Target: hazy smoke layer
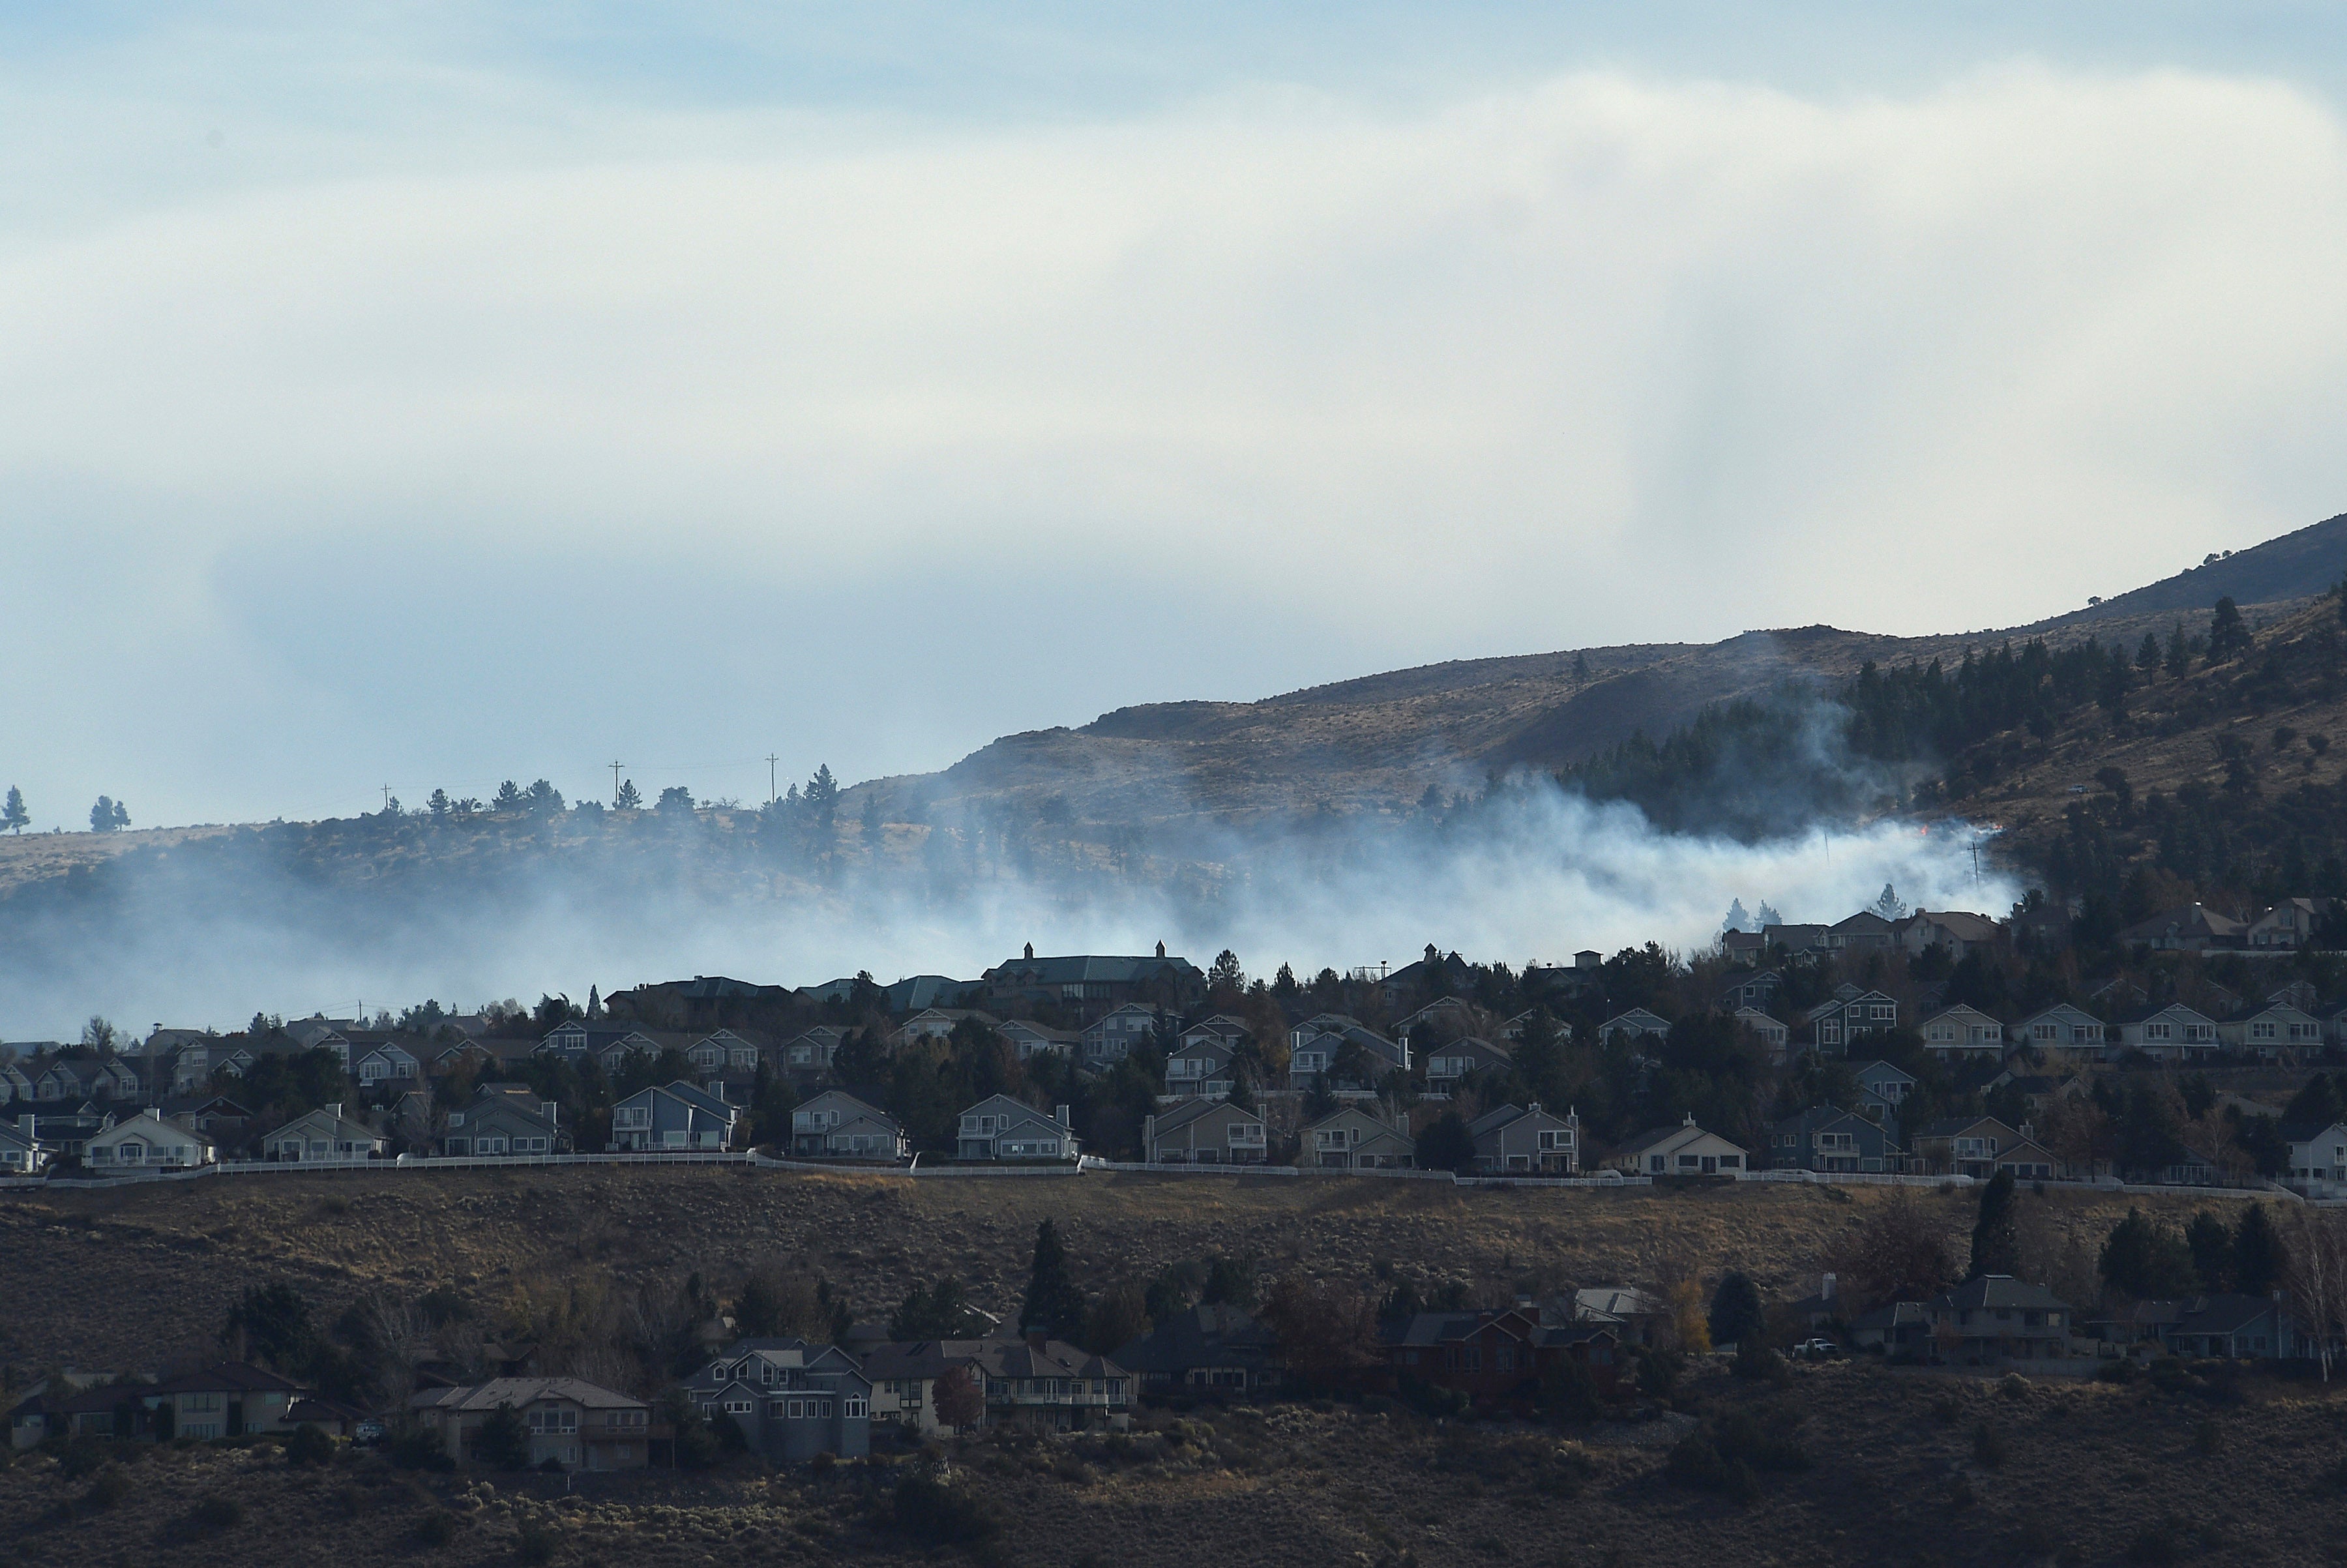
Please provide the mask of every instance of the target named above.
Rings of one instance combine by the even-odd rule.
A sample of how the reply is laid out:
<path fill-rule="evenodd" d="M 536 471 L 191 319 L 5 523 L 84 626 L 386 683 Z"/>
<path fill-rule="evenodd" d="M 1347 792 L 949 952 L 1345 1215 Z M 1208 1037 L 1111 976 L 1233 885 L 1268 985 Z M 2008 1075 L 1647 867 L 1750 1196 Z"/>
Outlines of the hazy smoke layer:
<path fill-rule="evenodd" d="M 1888 882 L 1913 906 L 2002 911 L 2019 888 L 1991 867 L 1975 882 L 1969 828 L 1890 822 L 1751 843 L 1655 831 L 1634 807 L 1590 804 L 1543 782 L 1444 818 L 1333 819 L 1286 830 L 1254 829 L 1119 856 L 1036 827 L 967 822 L 892 834 L 902 850 L 881 865 L 815 859 L 764 822 L 564 819 L 458 829 L 384 819 L 251 830 L 210 845 L 133 855 L 96 873 L 22 890 L 0 906 L 0 1039 L 65 1038 L 93 1012 L 142 1032 L 150 1023 L 233 1028 L 258 1009 L 289 1014 L 523 997 L 708 974 L 799 986 L 867 968 L 883 982 L 917 972 L 970 978 L 1032 942 L 1040 953 L 1145 951 L 1158 940 L 1202 963 L 1227 946 L 1255 973 L 1406 961 L 1430 941 L 1481 959 L 1563 961 L 1573 949 L 1659 942 L 1686 950 L 1710 942 L 1731 899 L 1771 903 L 1789 919 L 1836 919 L 1873 900 Z"/>

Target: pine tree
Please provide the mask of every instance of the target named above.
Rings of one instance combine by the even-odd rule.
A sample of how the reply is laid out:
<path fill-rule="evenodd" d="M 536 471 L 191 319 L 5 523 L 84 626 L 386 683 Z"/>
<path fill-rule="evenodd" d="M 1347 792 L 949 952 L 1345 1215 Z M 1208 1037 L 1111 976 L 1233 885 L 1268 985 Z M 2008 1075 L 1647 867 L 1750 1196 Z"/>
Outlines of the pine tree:
<path fill-rule="evenodd" d="M 1020 1319 L 1021 1333 L 1040 1332 L 1064 1339 L 1081 1336 L 1085 1315 L 1085 1300 L 1074 1282 L 1053 1219 L 1048 1217 L 1038 1225 L 1030 1277 Z"/>
<path fill-rule="evenodd" d="M 2234 600 L 2229 596 L 2219 599 L 2212 613 L 2206 659 L 2207 664 L 2212 667 L 2237 658 L 2251 651 L 2253 640 Z"/>
<path fill-rule="evenodd" d="M 2267 1296 L 2280 1286 L 2286 1275 L 2284 1248 L 2261 1202 L 2250 1204 L 2241 1217 L 2233 1238 L 2232 1266 L 2234 1290 L 2243 1294 Z"/>
<path fill-rule="evenodd" d="M 2219 1294 L 2231 1289 L 2234 1272 L 2234 1235 L 2220 1219 L 2204 1209 L 2196 1213 L 2187 1227 L 2185 1236 L 2200 1289 Z"/>
<path fill-rule="evenodd" d="M 2162 653 L 2157 634 L 2147 630 L 2137 657 L 2137 665 L 2147 679 L 2156 673 L 2161 664 Z"/>
<path fill-rule="evenodd" d="M 1757 1285 L 1744 1273 L 1732 1271 L 1723 1276 L 1714 1296 L 1706 1323 L 1713 1345 L 1740 1343 L 1761 1334 L 1765 1327 L 1765 1315 Z"/>
<path fill-rule="evenodd" d="M 0 828 L 5 828 L 13 833 L 20 833 L 25 826 L 29 825 L 30 819 L 20 789 L 12 784 L 6 792 L 5 804 L 0 804 Z"/>
<path fill-rule="evenodd" d="M 2019 1269 L 2019 1241 L 2014 1214 L 2015 1183 L 2010 1168 L 2001 1168 L 1983 1190 L 1972 1239 L 1971 1263 L 1966 1276 L 1967 1279 L 1990 1275 L 2017 1276 Z"/>
<path fill-rule="evenodd" d="M 616 809 L 631 811 L 641 809 L 642 804 L 641 794 L 631 780 L 626 780 L 614 796 L 614 805 Z"/>

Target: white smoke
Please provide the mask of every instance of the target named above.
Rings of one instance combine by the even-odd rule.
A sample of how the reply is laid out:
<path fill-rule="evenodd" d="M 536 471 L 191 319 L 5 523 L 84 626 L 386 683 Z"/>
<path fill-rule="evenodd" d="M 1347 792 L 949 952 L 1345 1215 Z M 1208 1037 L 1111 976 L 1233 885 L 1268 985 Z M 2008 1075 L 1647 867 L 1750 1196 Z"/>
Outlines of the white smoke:
<path fill-rule="evenodd" d="M 505 882 L 450 882 L 419 895 L 370 894 L 367 883 L 321 889 L 291 874 L 204 868 L 204 856 L 183 851 L 116 884 L 107 897 L 31 912 L 17 899 L 0 941 L 0 1039 L 67 1038 L 94 1012 L 142 1034 L 149 1023 L 235 1028 L 258 1009 L 292 1016 L 439 1000 L 445 1005 L 602 989 L 711 973 L 796 987 L 867 969 L 883 982 L 920 972 L 969 979 L 1032 942 L 1039 952 L 1147 952 L 1158 941 L 1202 964 L 1229 947 L 1253 973 L 1407 962 L 1430 941 L 1480 960 L 1563 962 L 1573 950 L 1659 943 L 1686 952 L 1708 946 L 1731 899 L 1773 906 L 1795 920 L 1834 920 L 1866 906 L 1890 882 L 1915 907 L 2002 912 L 2020 893 L 2014 877 L 1983 863 L 1976 877 L 1969 827 L 1886 820 L 1756 843 L 1656 832 L 1632 805 L 1592 804 L 1541 780 L 1441 822 L 1348 819 L 1295 831 L 1224 829 L 1204 856 L 1165 875 L 1112 877 L 1048 859 L 1022 875 L 1012 854 L 957 866 L 947 889 L 924 865 L 843 870 L 834 886 L 742 863 L 711 874 L 694 835 L 679 842 L 671 864 L 610 866 L 550 849 Z"/>

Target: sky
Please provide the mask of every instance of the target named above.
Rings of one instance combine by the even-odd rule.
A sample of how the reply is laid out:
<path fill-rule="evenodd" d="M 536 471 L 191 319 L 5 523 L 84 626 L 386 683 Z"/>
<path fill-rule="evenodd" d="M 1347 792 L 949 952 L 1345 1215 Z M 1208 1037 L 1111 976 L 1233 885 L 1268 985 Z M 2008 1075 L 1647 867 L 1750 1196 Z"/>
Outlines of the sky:
<path fill-rule="evenodd" d="M 336 815 L 546 776 L 570 795 L 609 794 L 613 759 L 641 786 L 752 801 L 825 763 L 848 780 L 943 766 L 995 736 L 1163 699 L 1244 699 L 1425 661 L 1816 623 L 1916 633 L 2024 623 L 2346 510 L 2347 11 L 2330 4 L 1369 5 L 878 4 L 18 8 L 0 15 L 0 779 L 23 788 L 37 828 L 81 825 L 102 791 L 142 825 Z"/>

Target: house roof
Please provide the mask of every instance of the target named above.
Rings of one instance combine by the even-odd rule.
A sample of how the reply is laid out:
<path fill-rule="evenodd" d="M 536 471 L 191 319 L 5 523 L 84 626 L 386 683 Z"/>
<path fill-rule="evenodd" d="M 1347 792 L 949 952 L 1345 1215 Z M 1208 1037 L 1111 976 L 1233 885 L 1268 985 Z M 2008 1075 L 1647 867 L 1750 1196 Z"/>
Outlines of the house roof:
<path fill-rule="evenodd" d="M 193 1392 L 231 1391 L 236 1392 L 302 1392 L 303 1385 L 267 1369 L 240 1363 L 222 1362 L 197 1371 L 174 1377 L 153 1386 L 149 1392 L 167 1395 Z"/>
<path fill-rule="evenodd" d="M 432 1389 L 418 1393 L 408 1401 L 411 1409 L 436 1409 L 456 1411 L 486 1410 L 507 1405 L 521 1408 L 543 1399 L 565 1399 L 590 1409 L 645 1409 L 645 1402 L 576 1378 L 499 1378 L 478 1385 Z"/>
<path fill-rule="evenodd" d="M 1877 1081 L 1893 1078 L 1910 1084 L 1918 1081 L 1913 1076 L 1884 1061 L 1877 1060 L 1855 1070 L 1855 1074 L 1861 1082 L 1870 1080 Z"/>
<path fill-rule="evenodd" d="M 1599 1286 L 1575 1289 L 1573 1299 L 1575 1310 L 1594 1312 L 1616 1318 L 1659 1315 L 1671 1311 L 1669 1304 L 1658 1296 L 1634 1286 Z"/>
<path fill-rule="evenodd" d="M 1986 1275 L 1966 1281 L 1936 1299 L 1956 1309 L 2010 1308 L 2069 1311 L 2071 1307 L 2043 1286 L 2002 1275 Z"/>
<path fill-rule="evenodd" d="M 1996 1118 L 1988 1116 L 1962 1116 L 1935 1120 L 1916 1129 L 1913 1134 L 1916 1139 L 1955 1137 L 1979 1126 L 1994 1127 L 2006 1136 L 2017 1140 L 2020 1134 Z"/>
<path fill-rule="evenodd" d="M 2177 1327 L 2189 1333 L 2230 1334 L 2250 1327 L 2277 1310 L 2277 1304 L 2269 1296 L 2235 1293 L 2195 1296 L 2185 1304 Z"/>
<path fill-rule="evenodd" d="M 1925 925 L 1941 927 L 1958 939 L 1968 942 L 1993 941 L 2003 934 L 2001 928 L 1995 920 L 1984 915 L 1963 911 L 1929 911 L 1919 909 L 1900 924 L 1902 929 Z"/>
<path fill-rule="evenodd" d="M 1226 1304 L 1202 1304 L 1170 1317 L 1145 1334 L 1131 1340 L 1112 1352 L 1115 1363 L 1132 1372 L 1178 1371 L 1216 1358 L 1218 1355 L 1235 1351 L 1250 1358 L 1262 1358 L 1276 1350 L 1276 1337 L 1241 1307 Z"/>
<path fill-rule="evenodd" d="M 1055 957 L 1024 957 L 1013 958 L 983 972 L 982 980 L 994 985 L 1059 985 L 1085 983 L 1135 984 L 1165 973 L 1186 979 L 1204 977 L 1186 958 L 1153 956 L 1074 955 Z"/>
<path fill-rule="evenodd" d="M 2197 902 L 2158 913 L 2119 932 L 2116 940 L 2121 943 L 2150 942 L 2178 938 L 2197 938 L 2206 939 L 2237 939 L 2247 928 L 2246 923 L 2230 918 Z"/>
<path fill-rule="evenodd" d="M 1245 1108 L 1233 1106 L 1225 1100 L 1194 1097 L 1184 1100 L 1180 1104 L 1155 1113 L 1155 1130 L 1161 1134 L 1177 1131 L 1214 1112 L 1221 1112 L 1245 1117 L 1258 1122 L 1262 1122 L 1259 1113 Z"/>

